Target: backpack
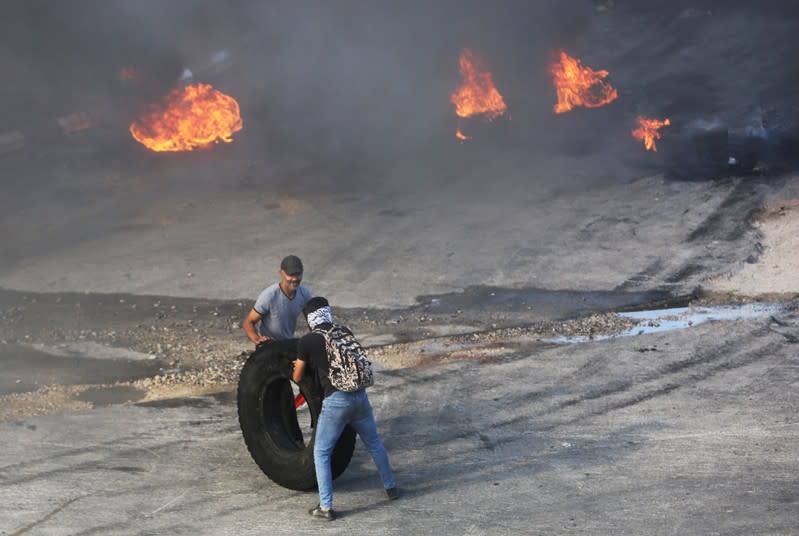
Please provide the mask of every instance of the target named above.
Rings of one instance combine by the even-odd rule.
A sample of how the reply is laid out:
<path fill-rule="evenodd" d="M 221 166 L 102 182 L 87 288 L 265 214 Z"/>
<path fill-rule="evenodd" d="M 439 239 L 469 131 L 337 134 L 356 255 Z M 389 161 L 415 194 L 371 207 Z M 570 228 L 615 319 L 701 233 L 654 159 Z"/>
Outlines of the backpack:
<path fill-rule="evenodd" d="M 332 386 L 339 391 L 350 392 L 356 391 L 373 385 L 373 374 L 371 364 L 364 349 L 348 328 L 335 324 L 330 329 L 317 328 L 312 331 L 320 334 L 324 337 L 329 367 L 328 377 Z"/>

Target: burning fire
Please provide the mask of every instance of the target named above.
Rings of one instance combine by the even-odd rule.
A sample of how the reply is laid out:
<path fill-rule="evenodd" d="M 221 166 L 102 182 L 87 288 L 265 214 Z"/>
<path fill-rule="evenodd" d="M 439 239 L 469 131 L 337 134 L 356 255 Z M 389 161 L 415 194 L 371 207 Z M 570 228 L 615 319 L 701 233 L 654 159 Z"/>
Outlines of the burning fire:
<path fill-rule="evenodd" d="M 615 88 L 603 80 L 609 73 L 604 70 L 595 71 L 588 67 L 584 67 L 579 60 L 570 56 L 565 51 L 559 51 L 559 62 L 554 63 L 550 68 L 557 96 L 557 102 L 554 107 L 555 113 L 562 113 L 570 111 L 576 106 L 581 106 L 589 108 L 596 108 L 608 104 L 618 98 L 618 94 Z"/>
<path fill-rule="evenodd" d="M 481 114 L 490 121 L 503 114 L 507 108 L 503 98 L 494 84 L 492 75 L 481 59 L 468 48 L 464 48 L 459 59 L 460 73 L 463 80 L 457 91 L 451 95 L 450 101 L 455 105 L 455 113 L 460 118 L 466 118 Z M 459 127 L 456 131 L 456 137 L 462 141 L 470 138 L 462 133 Z"/>
<path fill-rule="evenodd" d="M 462 142 L 469 140 L 472 137 L 464 135 L 462 132 L 459 126 L 456 130 L 456 131 L 455 135 L 458 140 Z"/>
<path fill-rule="evenodd" d="M 457 92 L 453 93 L 450 100 L 456 107 L 456 114 L 460 117 L 465 118 L 480 114 L 484 114 L 490 121 L 504 113 L 506 109 L 506 104 L 494 84 L 492 75 L 482 62 L 470 49 L 465 48 L 459 58 L 460 71 L 463 81 Z"/>
<path fill-rule="evenodd" d="M 632 131 L 632 136 L 637 139 L 642 140 L 646 149 L 657 152 L 655 140 L 659 139 L 662 137 L 659 129 L 665 126 L 669 126 L 671 124 L 669 119 L 667 118 L 663 121 L 655 119 L 649 119 L 638 115 L 637 120 L 639 127 Z"/>
<path fill-rule="evenodd" d="M 145 113 L 132 123 L 129 130 L 135 139 L 153 151 L 189 151 L 199 147 L 205 147 L 215 142 L 222 141 L 227 143 L 232 142 L 232 134 L 242 129 L 243 125 L 237 100 L 220 92 L 207 84 L 197 84 L 173 89 L 160 103 L 149 105 Z"/>

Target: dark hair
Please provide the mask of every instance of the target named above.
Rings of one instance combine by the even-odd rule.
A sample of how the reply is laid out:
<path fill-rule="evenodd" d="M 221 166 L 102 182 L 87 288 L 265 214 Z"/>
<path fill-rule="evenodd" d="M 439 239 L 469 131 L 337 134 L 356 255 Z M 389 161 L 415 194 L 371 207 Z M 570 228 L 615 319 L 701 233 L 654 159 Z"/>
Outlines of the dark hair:
<path fill-rule="evenodd" d="M 308 301 L 306 305 L 302 311 L 306 318 L 311 313 L 322 307 L 329 307 L 329 303 L 327 299 L 323 297 L 314 297 Z"/>

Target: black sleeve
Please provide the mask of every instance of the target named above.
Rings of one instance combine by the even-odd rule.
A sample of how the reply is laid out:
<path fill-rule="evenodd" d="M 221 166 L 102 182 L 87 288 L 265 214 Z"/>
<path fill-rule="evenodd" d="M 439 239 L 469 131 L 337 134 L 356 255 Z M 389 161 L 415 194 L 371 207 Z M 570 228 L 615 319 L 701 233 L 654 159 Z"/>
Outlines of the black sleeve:
<path fill-rule="evenodd" d="M 298 344 L 298 359 L 308 364 L 310 361 L 310 353 L 308 347 L 308 335 L 304 335 L 306 336 L 301 337 Z"/>
<path fill-rule="evenodd" d="M 318 361 L 322 358 L 326 357 L 326 353 L 324 339 L 319 333 L 309 333 L 300 338 L 298 345 L 298 358 L 308 364 L 319 367 Z"/>

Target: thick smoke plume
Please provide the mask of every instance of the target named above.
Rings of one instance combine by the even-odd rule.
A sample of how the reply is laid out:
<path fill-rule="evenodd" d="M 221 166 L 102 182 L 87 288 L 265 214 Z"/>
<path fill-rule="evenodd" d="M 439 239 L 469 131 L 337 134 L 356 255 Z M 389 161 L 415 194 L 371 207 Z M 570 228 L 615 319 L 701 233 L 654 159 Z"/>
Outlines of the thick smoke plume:
<path fill-rule="evenodd" d="M 81 111 L 96 113 L 119 138 L 104 136 L 105 144 L 132 145 L 124 127 L 142 105 L 164 94 L 183 76 L 210 83 L 240 100 L 245 126 L 237 144 L 246 155 L 265 159 L 298 158 L 348 178 L 369 177 L 370 188 L 379 183 L 394 184 L 399 176 L 417 186 L 435 186 L 434 176 L 451 188 L 450 179 L 476 169 L 497 176 L 517 176 L 548 159 L 558 174 L 568 175 L 573 161 L 597 161 L 606 179 L 634 174 L 643 156 L 629 132 L 637 115 L 670 117 L 674 126 L 714 120 L 737 128 L 756 127 L 767 107 L 790 112 L 799 90 L 796 28 L 797 14 L 790 2 L 769 2 L 767 8 L 748 2 L 581 1 L 505 2 L 496 5 L 478 1 L 401 2 L 214 2 L 206 0 L 181 2 L 98 0 L 74 3 L 30 0 L 3 3 L 0 44 L 0 68 L 3 73 L 0 132 L 22 131 L 29 140 L 56 140 L 49 131 L 55 118 Z M 490 65 L 497 85 L 508 104 L 507 119 L 488 125 L 469 125 L 474 138 L 466 148 L 452 138 L 456 119 L 448 97 L 458 84 L 458 55 L 465 46 L 477 51 Z M 593 67 L 606 69 L 621 95 L 616 103 L 599 110 L 581 110 L 558 118 L 551 113 L 554 97 L 548 68 L 557 49 L 567 50 Z M 134 69 L 134 80 L 119 76 L 124 68 Z"/>

